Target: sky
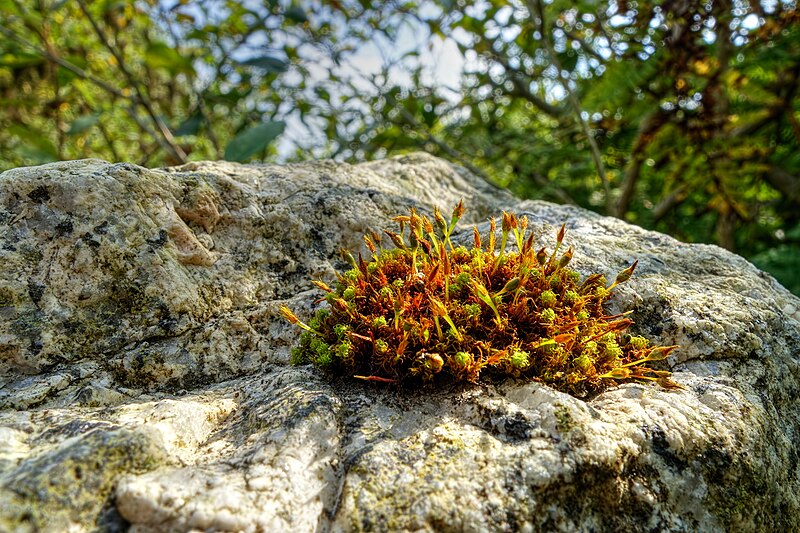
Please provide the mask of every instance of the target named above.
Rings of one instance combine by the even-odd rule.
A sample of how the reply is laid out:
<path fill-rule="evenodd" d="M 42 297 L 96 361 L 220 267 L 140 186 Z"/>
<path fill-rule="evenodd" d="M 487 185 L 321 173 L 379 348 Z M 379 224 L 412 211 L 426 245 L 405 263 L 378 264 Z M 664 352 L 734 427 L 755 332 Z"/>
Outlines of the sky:
<path fill-rule="evenodd" d="M 328 68 L 332 68 L 333 72 L 344 78 L 350 78 L 366 92 L 375 92 L 375 87 L 365 79 L 378 74 L 387 66 L 394 64 L 408 52 L 415 50 L 419 53 L 418 60 L 424 67 L 423 83 L 428 86 L 441 88 L 443 97 L 457 99 L 460 81 L 467 61 L 462 54 L 453 40 L 436 37 L 431 38 L 428 29 L 421 24 L 406 19 L 406 22 L 398 27 L 396 37 L 392 42 L 384 37 L 361 43 L 337 66 L 321 64 L 316 68 L 310 65 L 313 81 L 324 81 L 328 76 Z M 308 129 L 297 119 L 287 120 L 287 128 L 278 145 L 279 159 L 286 159 L 295 148 L 308 134 Z M 406 72 L 398 68 L 390 68 L 386 86 L 399 85 L 411 88 L 412 82 Z M 420 16 L 425 16 L 424 9 Z"/>

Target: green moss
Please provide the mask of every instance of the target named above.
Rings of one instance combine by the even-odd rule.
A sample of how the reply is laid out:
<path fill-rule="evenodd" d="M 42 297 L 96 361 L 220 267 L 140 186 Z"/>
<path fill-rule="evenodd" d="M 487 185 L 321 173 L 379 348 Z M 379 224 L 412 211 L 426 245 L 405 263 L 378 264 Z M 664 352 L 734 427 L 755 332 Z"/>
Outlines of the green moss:
<path fill-rule="evenodd" d="M 37 264 L 42 261 L 43 257 L 43 252 L 39 249 L 27 244 L 24 244 L 19 247 L 19 252 L 23 259 L 29 263 Z"/>
<path fill-rule="evenodd" d="M 563 434 L 567 433 L 573 428 L 575 423 L 568 408 L 562 404 L 558 403 L 555 406 L 556 429 Z"/>
<path fill-rule="evenodd" d="M 515 350 L 512 354 L 510 358 L 510 362 L 513 367 L 521 370 L 527 368 L 529 365 L 529 353 L 522 350 Z"/>
<path fill-rule="evenodd" d="M 67 446 L 23 462 L 16 469 L 5 476 L 0 494 L 0 504 L 4 508 L 2 525 L 10 530 L 55 531 L 68 529 L 71 524 L 79 524 L 82 530 L 94 530 L 116 481 L 124 474 L 146 472 L 162 464 L 165 459 L 162 449 L 143 433 L 124 429 L 96 429 Z"/>
<path fill-rule="evenodd" d="M 18 304 L 19 302 L 16 292 L 9 288 L 5 287 L 0 287 L 0 307 L 14 306 Z"/>
<path fill-rule="evenodd" d="M 539 300 L 543 306 L 547 307 L 553 307 L 557 300 L 556 296 L 554 292 L 550 290 L 546 290 L 541 292 Z"/>

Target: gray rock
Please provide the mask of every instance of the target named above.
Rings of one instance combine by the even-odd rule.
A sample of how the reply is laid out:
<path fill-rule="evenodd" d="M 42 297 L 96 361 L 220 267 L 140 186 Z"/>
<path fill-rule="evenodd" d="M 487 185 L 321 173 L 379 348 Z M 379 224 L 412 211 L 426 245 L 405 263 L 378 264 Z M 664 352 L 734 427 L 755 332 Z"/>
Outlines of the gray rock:
<path fill-rule="evenodd" d="M 800 522 L 800 471 L 796 441 L 800 432 L 800 300 L 743 259 L 713 246 L 683 244 L 666 236 L 578 209 L 517 199 L 438 159 L 417 154 L 354 166 L 325 162 L 281 166 L 195 163 L 159 171 L 89 160 L 18 169 L 0 174 L 0 531 L 458 531 L 789 531 Z M 625 384 L 584 402 L 537 383 L 507 382 L 457 388 L 412 390 L 329 379 L 310 368 L 288 366 L 288 353 L 298 334 L 279 317 L 280 304 L 310 314 L 319 295 L 310 289 L 309 278 L 328 279 L 345 266 L 338 248 L 359 249 L 364 231 L 389 227 L 388 218 L 413 206 L 429 213 L 435 204 L 448 211 L 461 197 L 469 209 L 457 238 L 470 242 L 472 222 L 486 232 L 486 218 L 505 210 L 528 215 L 538 240 L 552 247 L 555 229 L 564 221 L 578 271 L 612 276 L 637 258 L 640 266 L 632 280 L 616 290 L 610 312 L 632 311 L 636 331 L 656 343 L 681 345 L 664 363 L 684 389 L 668 391 L 644 384 Z"/>

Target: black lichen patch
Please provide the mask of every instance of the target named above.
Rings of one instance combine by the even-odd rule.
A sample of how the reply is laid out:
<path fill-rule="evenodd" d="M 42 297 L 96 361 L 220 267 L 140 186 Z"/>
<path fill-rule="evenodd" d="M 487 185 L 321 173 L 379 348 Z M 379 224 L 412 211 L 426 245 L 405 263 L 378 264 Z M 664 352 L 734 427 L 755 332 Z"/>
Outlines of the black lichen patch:
<path fill-rule="evenodd" d="M 86 232 L 80 237 L 83 242 L 87 244 L 91 248 L 95 248 L 95 249 L 100 247 L 100 243 L 91 232 Z"/>
<path fill-rule="evenodd" d="M 163 302 L 158 304 L 158 310 L 160 314 L 158 321 L 159 328 L 167 335 L 175 334 L 177 331 L 177 327 L 179 322 L 177 317 L 172 315 L 168 307 Z"/>
<path fill-rule="evenodd" d="M 684 471 L 688 465 L 686 461 L 679 456 L 671 447 L 662 428 L 658 426 L 651 427 L 645 426 L 644 429 L 645 433 L 650 435 L 653 451 L 665 462 L 666 466 L 672 470 L 680 473 Z"/>
<path fill-rule="evenodd" d="M 567 516 L 555 516 L 542 512 L 538 531 L 584 530 L 578 524 L 594 524 L 597 529 L 590 528 L 585 531 L 647 531 L 643 524 L 654 523 L 660 525 L 648 531 L 663 531 L 667 530 L 666 524 L 659 524 L 658 510 L 650 503 L 639 500 L 626 487 L 627 476 L 621 476 L 618 465 L 586 463 L 579 463 L 569 475 L 569 479 L 562 483 L 554 482 L 547 486 L 546 491 L 538 492 L 538 487 L 533 488 L 538 497 L 537 506 L 540 510 L 555 507 L 563 508 L 563 502 L 574 502 Z M 571 520 L 566 526 L 562 520 Z"/>
<path fill-rule="evenodd" d="M 522 413 L 518 412 L 510 416 L 504 418 L 503 425 L 504 434 L 510 439 L 516 441 L 529 439 L 535 426 L 531 424 L 525 416 Z"/>
<path fill-rule="evenodd" d="M 37 356 L 42 351 L 44 347 L 44 343 L 38 338 L 33 338 L 35 339 L 31 339 L 29 346 L 29 351 L 32 356 Z"/>
<path fill-rule="evenodd" d="M 71 215 L 61 221 L 55 226 L 56 234 L 59 236 L 66 236 L 72 233 L 74 226 Z"/>
<path fill-rule="evenodd" d="M 709 493 L 707 497 L 707 505 L 714 510 L 726 530 L 775 531 L 796 531 L 798 511 L 796 502 L 789 502 L 778 488 L 792 482 L 797 473 L 784 470 L 774 471 L 768 476 L 746 456 L 735 455 L 720 442 L 713 442 L 697 459 L 697 463 L 708 483 Z"/>
<path fill-rule="evenodd" d="M 100 428 L 107 430 L 114 429 L 114 425 L 109 422 L 97 420 L 73 420 L 48 429 L 36 438 L 36 443 L 51 442 L 59 442 L 65 439 L 88 433 L 93 430 Z"/>
<path fill-rule="evenodd" d="M 155 249 L 163 247 L 168 241 L 168 233 L 165 229 L 161 229 L 156 237 L 151 238 L 147 239 L 147 243 L 151 245 Z"/>
<path fill-rule="evenodd" d="M 713 445 L 703 452 L 700 460 L 707 470 L 707 477 L 716 485 L 723 484 L 734 463 L 733 457 L 727 450 L 720 446 Z"/>
<path fill-rule="evenodd" d="M 484 405 L 479 407 L 479 426 L 494 436 L 507 442 L 514 443 L 528 440 L 537 433 L 541 433 L 541 429 L 538 425 L 533 423 L 520 411 L 509 411 L 504 407 L 500 406 L 494 407 Z"/>
<path fill-rule="evenodd" d="M 671 305 L 664 297 L 654 301 L 651 300 L 642 305 L 637 306 L 633 311 L 637 319 L 637 329 L 648 335 L 655 336 L 659 336 L 665 331 L 671 330 L 674 326 L 674 322 L 672 318 Z"/>
<path fill-rule="evenodd" d="M 28 279 L 27 286 L 28 293 L 30 297 L 34 304 L 38 306 L 43 296 L 46 286 L 38 281 L 32 279 Z"/>
<path fill-rule="evenodd" d="M 487 419 L 483 429 L 487 430 L 494 436 L 504 441 L 511 443 L 515 443 L 529 440 L 535 433 L 538 427 L 530 422 L 520 411 L 513 413 L 504 413 Z"/>
<path fill-rule="evenodd" d="M 40 204 L 46 202 L 50 200 L 50 195 L 48 189 L 44 186 L 40 186 L 28 193 L 27 197 L 36 203 Z"/>

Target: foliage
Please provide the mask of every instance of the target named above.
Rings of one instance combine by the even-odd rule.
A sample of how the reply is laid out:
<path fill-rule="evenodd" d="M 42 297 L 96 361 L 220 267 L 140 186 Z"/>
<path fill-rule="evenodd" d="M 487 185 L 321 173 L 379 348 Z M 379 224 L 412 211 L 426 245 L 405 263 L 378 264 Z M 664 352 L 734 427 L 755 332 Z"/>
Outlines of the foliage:
<path fill-rule="evenodd" d="M 760 261 L 790 287 L 796 269 L 785 268 L 787 255 L 769 250 L 795 250 L 800 243 L 789 234 L 800 222 L 800 18 L 795 1 L 703 2 L 516 0 L 425 0 L 301 2 L 270 0 L 263 3 L 226 0 L 117 2 L 112 0 L 0 0 L 0 169 L 86 156 L 158 166 L 200 159 L 263 160 L 278 156 L 290 159 L 330 157 L 354 162 L 422 149 L 454 161 L 520 195 L 582 206 L 693 242 L 713 242 L 748 257 L 771 257 L 783 263 Z M 462 76 L 453 86 L 441 85 L 424 50 L 451 44 L 464 60 Z M 377 66 L 363 65 L 366 49 L 379 56 Z"/>
<path fill-rule="evenodd" d="M 800 295 L 800 246 L 785 244 L 770 249 L 751 258 L 752 262 L 758 267 L 773 274 L 776 278 L 780 280 L 787 289 L 795 294 Z"/>
<path fill-rule="evenodd" d="M 34 2 L 0 1 L 0 132 L 0 168 L 91 156 L 117 161 L 133 161 L 148 166 L 182 163 L 190 159 L 228 159 L 242 161 L 275 154 L 274 139 L 284 131 L 287 108 L 292 109 L 292 94 L 304 88 L 305 68 L 299 56 L 320 44 L 310 28 L 305 10 L 275 2 L 250 7 L 234 0 L 205 0 L 197 2 L 117 2 L 109 0 L 38 0 Z"/>
<path fill-rule="evenodd" d="M 785 243 L 760 253 L 750 259 L 758 267 L 773 274 L 786 288 L 795 294 L 800 295 L 800 224 L 785 234 Z"/>
<path fill-rule="evenodd" d="M 800 100 L 797 96 L 800 71 L 800 17 L 794 2 L 659 2 L 640 0 L 636 2 L 488 1 L 470 3 L 441 0 L 436 14 L 418 18 L 429 27 L 433 37 L 457 43 L 467 63 L 459 92 L 427 84 L 419 66 L 408 67 L 412 87 L 385 83 L 386 71 L 371 78 L 377 95 L 362 128 L 365 138 L 352 154 L 367 156 L 400 150 L 422 149 L 453 159 L 522 195 L 575 204 L 635 222 L 691 242 L 713 242 L 749 257 L 787 242 L 783 236 L 800 221 Z"/>
<path fill-rule="evenodd" d="M 393 218 L 400 226 L 399 233 L 385 231 L 396 247 L 385 250 L 377 232 L 363 238 L 372 255 L 369 261 L 349 256 L 353 268 L 340 276 L 335 290 L 319 280 L 314 284 L 325 292 L 329 308 L 322 309 L 305 325 L 285 306 L 281 310 L 286 319 L 305 330 L 293 357 L 296 363 L 310 362 L 330 372 L 378 382 L 451 380 L 477 382 L 482 374 L 537 380 L 579 397 L 596 393 L 621 380 L 652 380 L 667 388 L 678 387 L 668 372 L 647 367 L 647 362 L 665 359 L 676 346 L 650 347 L 645 339 L 623 333 L 633 322 L 623 315 L 607 316 L 602 307 L 615 286 L 630 279 L 636 264 L 622 271 L 608 287 L 603 275 L 591 274 L 581 282 L 579 273 L 568 268 L 573 253 L 571 248 L 559 255 L 566 228 L 559 230 L 556 247 L 549 255 L 544 247 L 535 251 L 533 234 L 526 238 L 527 219 L 503 212 L 500 242 L 496 242 L 496 224 L 493 218 L 485 241 L 474 228 L 474 248 L 453 245 L 449 237 L 464 210 L 460 202 L 448 223 L 437 209 L 433 221 L 411 209 L 410 215 Z M 509 237 L 516 246 L 517 252 L 505 252 Z"/>

